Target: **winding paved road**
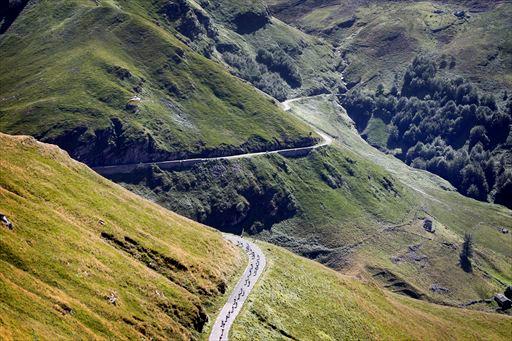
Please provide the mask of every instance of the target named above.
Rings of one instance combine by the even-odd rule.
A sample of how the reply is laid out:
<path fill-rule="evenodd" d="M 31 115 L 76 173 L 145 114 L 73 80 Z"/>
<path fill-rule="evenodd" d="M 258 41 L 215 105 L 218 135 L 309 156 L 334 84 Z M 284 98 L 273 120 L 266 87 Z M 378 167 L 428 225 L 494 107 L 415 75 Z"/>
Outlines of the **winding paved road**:
<path fill-rule="evenodd" d="M 280 149 L 271 151 L 258 152 L 216 157 L 198 158 L 194 158 L 153 162 L 137 163 L 118 165 L 95 167 L 91 168 L 101 175 L 107 175 L 129 173 L 139 167 L 147 167 L 152 165 L 156 165 L 162 169 L 171 169 L 183 166 L 189 166 L 195 164 L 213 160 L 231 160 L 240 159 L 272 154 L 281 154 L 285 156 L 300 155 L 305 154 L 310 151 L 333 143 L 333 137 L 315 128 L 315 132 L 322 137 L 323 141 L 311 146 L 295 148 Z M 285 111 L 290 110 L 290 103 L 303 99 L 304 98 L 297 98 L 280 103 L 282 107 Z"/>
<path fill-rule="evenodd" d="M 223 234 L 224 238 L 230 241 L 236 245 L 243 248 L 249 258 L 249 262 L 241 278 L 233 290 L 228 300 L 222 309 L 213 326 L 209 337 L 209 341 L 228 340 L 229 331 L 235 319 L 240 312 L 246 299 L 264 270 L 266 263 L 266 259 L 261 249 L 253 243 L 246 240 L 239 236 L 228 234 Z"/>

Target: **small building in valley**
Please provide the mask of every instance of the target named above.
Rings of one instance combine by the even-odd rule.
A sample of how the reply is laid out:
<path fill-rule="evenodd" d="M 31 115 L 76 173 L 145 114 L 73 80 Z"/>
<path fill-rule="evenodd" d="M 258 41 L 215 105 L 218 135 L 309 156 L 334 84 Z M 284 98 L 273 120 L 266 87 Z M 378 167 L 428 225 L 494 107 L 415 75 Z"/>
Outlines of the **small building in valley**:
<path fill-rule="evenodd" d="M 493 297 L 495 301 L 502 310 L 506 310 L 512 307 L 512 301 L 502 294 L 497 294 Z"/>

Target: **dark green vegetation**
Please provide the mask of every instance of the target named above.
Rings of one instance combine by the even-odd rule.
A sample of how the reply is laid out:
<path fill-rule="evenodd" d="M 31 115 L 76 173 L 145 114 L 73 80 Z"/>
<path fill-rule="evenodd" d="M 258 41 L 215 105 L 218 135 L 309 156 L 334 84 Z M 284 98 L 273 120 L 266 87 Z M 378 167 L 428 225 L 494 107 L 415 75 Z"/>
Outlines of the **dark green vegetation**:
<path fill-rule="evenodd" d="M 357 264 L 373 269 L 379 268 L 391 274 L 392 283 L 398 285 L 392 290 L 397 291 L 405 285 L 416 288 L 416 296 L 430 297 L 436 300 L 453 303 L 467 300 L 472 297 L 490 298 L 495 290 L 499 291 L 511 281 L 510 260 L 512 253 L 512 242 L 510 234 L 504 233 L 502 228 L 512 225 L 512 212 L 502 206 L 479 202 L 462 196 L 446 181 L 428 172 L 411 168 L 393 156 L 383 153 L 367 144 L 357 133 L 345 111 L 334 102 L 327 101 L 327 96 L 293 103 L 294 113 L 338 138 L 333 146 L 346 150 L 367 161 L 371 161 L 374 167 L 392 175 L 397 188 L 401 188 L 400 193 L 408 192 L 411 196 L 401 196 L 414 208 L 408 212 L 400 211 L 405 215 L 400 221 L 388 222 L 381 222 L 381 228 L 365 234 L 365 238 L 355 238 L 336 251 L 353 267 Z M 465 273 L 459 266 L 459 247 L 462 243 L 464 234 L 470 232 L 474 238 L 475 256 L 472 261 L 474 272 L 470 274 Z M 428 232 L 424 225 L 427 219 L 433 222 L 433 232 Z M 350 235 L 351 228 L 345 224 L 341 229 L 346 236 Z M 370 185 L 361 181 L 361 187 Z M 383 282 L 384 287 L 390 283 Z"/>
<path fill-rule="evenodd" d="M 307 145 L 314 142 L 308 127 L 288 116 L 271 101 L 250 86 L 232 76 L 219 65 L 196 53 L 179 40 L 181 36 L 170 23 L 166 9 L 170 1 L 98 1 L 75 0 L 71 1 L 43 1 L 31 2 L 5 33 L 0 36 L 0 132 L 31 134 L 41 140 L 57 144 L 67 150 L 75 158 L 91 165 L 99 165 L 179 158 L 189 156 L 230 154 L 289 146 Z"/>
<path fill-rule="evenodd" d="M 511 332 L 511 318 L 507 316 L 440 306 L 408 298 L 381 290 L 371 281 L 363 282 L 352 277 L 342 275 L 311 261 L 302 258 L 269 244 L 259 243 L 267 256 L 267 269 L 237 320 L 230 337 L 236 340 L 408 340 L 458 340 L 479 339 L 508 340 Z"/>
<path fill-rule="evenodd" d="M 397 83 L 387 94 L 382 86 L 378 87 L 374 95 L 366 95 L 358 91 L 352 92 L 343 98 L 342 102 L 361 133 L 374 145 L 390 151 L 408 164 L 437 174 L 448 180 L 462 193 L 480 200 L 489 200 L 512 207 L 512 99 L 505 98 L 508 102 L 498 109 L 497 101 L 493 95 L 480 95 L 474 86 L 460 78 L 449 80 L 440 77 L 437 70 L 446 67 L 446 62 L 438 64 L 426 58 L 416 58 L 406 72 L 399 92 Z"/>
<path fill-rule="evenodd" d="M 211 229 L 179 216 L 141 198 L 97 175 L 84 165 L 70 159 L 66 153 L 54 146 L 41 144 L 28 137 L 16 137 L 0 134 L 0 193 L 1 211 L 13 222 L 13 230 L 0 226 L 0 339 L 5 340 L 74 338 L 78 336 L 86 338 L 125 339 L 133 338 L 186 339 L 199 337 L 221 301 L 231 278 L 243 261 L 238 251 L 223 240 L 220 234 Z"/>
<path fill-rule="evenodd" d="M 511 207 L 512 191 L 510 145 L 507 141 L 510 109 L 505 106 L 512 88 L 512 19 L 512 3 L 508 1 L 362 1 L 268 0 L 269 5 L 274 15 L 310 34 L 320 36 L 333 43 L 341 51 L 347 65 L 344 75 L 348 88 L 365 94 L 357 106 L 368 104 L 366 95 L 380 92 L 385 88 L 398 102 L 399 82 L 407 76 L 422 80 L 416 84 L 406 83 L 400 95 L 408 99 L 418 96 L 420 101 L 407 102 L 407 108 L 396 108 L 397 102 L 381 100 L 375 104 L 376 116 L 353 107 L 347 108 L 363 136 L 374 146 L 396 152 L 401 159 L 417 167 L 427 169 L 449 180 L 461 193 L 479 199 L 500 203 Z M 430 73 L 407 75 L 407 68 L 416 56 L 425 56 L 436 63 L 436 79 Z M 409 111 L 411 117 L 396 117 L 400 124 L 389 124 L 397 112 Z M 472 144 L 470 134 L 473 127 L 473 138 L 490 139 L 489 143 Z M 458 100 L 455 93 L 446 95 L 446 90 L 455 92 L 460 85 L 464 93 Z M 457 107 L 447 106 L 443 99 L 453 99 Z M 427 111 L 426 106 L 435 111 L 425 115 L 415 113 Z M 470 104 L 488 108 L 475 112 L 476 108 Z M 456 118 L 464 116 L 468 119 L 459 118 L 458 126 L 453 124 Z M 495 114 L 497 106 L 501 107 L 501 114 Z M 435 91 L 442 98 L 434 98 Z M 437 110 L 441 106 L 447 110 Z M 496 95 L 492 100 L 490 94 Z"/>
<path fill-rule="evenodd" d="M 339 47 L 347 64 L 344 74 L 347 85 L 374 89 L 382 82 L 388 90 L 394 83 L 396 73 L 401 77 L 409 63 L 418 55 L 432 54 L 437 57 L 445 56 L 451 66 L 443 70 L 444 74 L 451 76 L 461 76 L 488 92 L 500 93 L 505 89 L 512 89 L 512 19 L 512 2 L 506 1 L 471 0 L 418 1 L 414 0 L 394 1 L 365 0 L 266 0 L 273 14 L 284 21 L 295 26 L 308 33 L 323 37 Z"/>
<path fill-rule="evenodd" d="M 467 232 L 464 236 L 464 240 L 459 258 L 461 267 L 467 272 L 471 272 L 472 270 L 471 258 L 473 257 L 473 238 L 471 234 Z"/>
<path fill-rule="evenodd" d="M 394 179 L 369 163 L 348 153 L 341 153 L 335 149 L 327 149 L 313 152 L 306 158 L 286 159 L 280 156 L 264 157 L 234 161 L 217 161 L 197 165 L 182 171 L 163 171 L 156 167 L 132 174 L 112 177 L 117 182 L 128 184 L 128 188 L 147 196 L 177 212 L 219 229 L 239 233 L 245 231 L 252 234 L 259 233 L 286 219 L 295 217 L 294 235 L 314 229 L 314 222 L 321 222 L 333 227 L 337 224 L 349 223 L 366 215 L 365 211 L 371 210 L 379 220 L 392 221 L 400 218 L 411 206 L 403 199 Z M 322 253 L 314 247 L 310 250 L 305 244 L 299 252 L 315 257 Z M 320 236 L 323 245 L 333 241 L 329 238 L 344 238 L 333 231 L 328 235 Z M 361 187 L 364 182 L 370 183 Z"/>

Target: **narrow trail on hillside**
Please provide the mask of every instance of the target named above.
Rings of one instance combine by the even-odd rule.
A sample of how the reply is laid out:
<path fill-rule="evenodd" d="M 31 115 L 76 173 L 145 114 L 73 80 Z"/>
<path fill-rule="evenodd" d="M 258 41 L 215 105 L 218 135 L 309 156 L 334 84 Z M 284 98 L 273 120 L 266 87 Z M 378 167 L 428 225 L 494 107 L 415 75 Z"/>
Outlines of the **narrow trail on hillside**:
<path fill-rule="evenodd" d="M 219 314 L 213 326 L 209 337 L 209 341 L 228 340 L 229 331 L 234 321 L 241 310 L 248 296 L 263 272 L 266 265 L 266 258 L 261 249 L 253 243 L 246 240 L 239 236 L 227 234 L 223 234 L 224 238 L 243 249 L 248 254 L 249 262 L 241 278 L 233 289 L 229 298 Z"/>

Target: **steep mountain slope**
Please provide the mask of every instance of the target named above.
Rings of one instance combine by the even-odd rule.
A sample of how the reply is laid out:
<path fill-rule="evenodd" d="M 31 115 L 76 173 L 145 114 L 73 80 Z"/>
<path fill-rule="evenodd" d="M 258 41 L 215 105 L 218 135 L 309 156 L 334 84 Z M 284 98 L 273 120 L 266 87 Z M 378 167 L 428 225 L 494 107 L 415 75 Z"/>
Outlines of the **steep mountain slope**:
<path fill-rule="evenodd" d="M 176 36 L 191 48 L 209 58 L 223 64 L 235 75 L 250 82 L 259 89 L 280 100 L 301 95 L 336 91 L 341 85 L 341 78 L 337 72 L 343 67 L 341 59 L 331 45 L 318 38 L 305 34 L 273 17 L 263 1 L 231 0 L 199 1 L 187 0 L 154 1 L 152 7 L 160 8 L 157 12 L 162 13 L 165 20 L 159 21 L 165 26 L 177 32 Z"/>
<path fill-rule="evenodd" d="M 342 86 L 339 72 L 343 67 L 343 62 L 331 45 L 318 38 L 306 34 L 284 23 L 271 15 L 264 1 L 228 0 L 218 0 L 210 2 L 205 2 L 204 9 L 211 15 L 214 26 L 218 28 L 219 35 L 214 47 L 221 61 L 225 63 L 231 71 L 240 77 L 247 80 L 256 86 L 279 100 L 302 95 L 311 95 L 336 91 Z"/>
<path fill-rule="evenodd" d="M 14 223 L 13 230 L 0 224 L 0 337 L 5 340 L 38 339 L 100 338 L 123 339 L 143 338 L 166 339 L 206 339 L 207 326 L 206 313 L 212 317 L 223 302 L 222 293 L 230 291 L 231 278 L 244 262 L 239 252 L 222 239 L 220 234 L 144 200 L 97 175 L 84 165 L 70 159 L 66 153 L 54 146 L 40 143 L 29 137 L 0 135 L 0 203 L 2 212 Z M 277 339 L 285 337 L 304 339 L 330 338 L 415 339 L 430 337 L 438 339 L 479 338 L 506 339 L 512 329 L 511 317 L 438 306 L 385 292 L 369 281 L 343 276 L 314 262 L 302 258 L 277 247 L 259 242 L 269 262 L 267 268 L 233 327 L 232 339 Z"/>
<path fill-rule="evenodd" d="M 312 127 L 277 108 L 275 101 L 225 71 L 217 61 L 225 63 L 232 72 L 256 85 L 268 76 L 270 85 L 283 84 L 281 97 L 337 90 L 336 74 L 344 65 L 337 63 L 329 44 L 294 29 L 270 15 L 264 3 L 256 1 L 94 1 L 32 1 L 0 39 L 0 56 L 6 61 L 0 64 L 0 131 L 31 134 L 64 147 L 76 158 L 93 165 L 135 162 L 200 155 L 230 153 L 312 143 L 315 138 Z M 479 203 L 458 195 L 450 184 L 429 173 L 412 169 L 366 144 L 354 130 L 343 110 L 323 96 L 293 103 L 294 114 L 337 137 L 339 142 L 300 158 L 284 158 L 276 155 L 244 160 L 210 162 L 173 171 L 162 171 L 156 167 L 112 178 L 126 187 L 184 215 L 222 230 L 255 234 L 259 238 L 285 247 L 339 270 L 373 276 L 390 289 L 416 298 L 451 304 L 460 304 L 471 300 L 486 299 L 512 281 L 511 269 L 512 251 L 510 236 L 502 233 L 502 228 L 512 229 L 512 212 L 500 206 Z M 465 272 L 458 264 L 459 246 L 466 231 L 474 234 L 476 248 L 472 272 Z M 372 72 L 386 66 L 369 63 L 374 56 L 363 51 L 360 62 L 352 58 L 353 71 L 348 70 L 349 81 L 362 72 Z M 423 222 L 432 219 L 437 233 L 424 231 Z M 375 10 L 393 17 L 403 12 L 388 12 L 387 7 Z M 272 88 L 259 87 L 275 96 Z M 382 2 L 387 6 L 396 6 L 397 2 Z M 408 1 L 409 6 L 428 6 Z M 408 55 L 410 49 L 395 49 Z M 376 37 L 376 28 L 367 37 Z"/>
<path fill-rule="evenodd" d="M 101 165 L 177 158 L 187 156 L 232 154 L 246 151 L 312 144 L 315 137 L 306 126 L 290 117 L 255 89 L 232 76 L 219 65 L 196 53 L 178 40 L 178 32 L 166 24 L 166 14 L 162 12 L 163 1 L 152 3 L 144 1 L 98 1 L 74 0 L 70 1 L 31 1 L 6 32 L 0 36 L 0 93 L 0 130 L 4 132 L 29 134 L 42 140 L 56 143 L 68 151 L 74 158 L 92 165 Z"/>
<path fill-rule="evenodd" d="M 300 158 L 287 158 L 272 156 L 225 162 L 211 162 L 175 171 L 163 171 L 157 168 L 112 177 L 115 181 L 184 215 L 226 231 L 240 232 L 244 231 L 345 272 L 377 274 L 379 269 L 389 271 L 396 281 L 406 283 L 406 291 L 397 286 L 389 288 L 420 298 L 452 304 L 458 304 L 477 299 L 488 298 L 512 280 L 509 264 L 512 258 L 511 236 L 501 233 L 501 227 L 512 229 L 512 212 L 503 207 L 480 203 L 457 194 L 449 183 L 427 172 L 412 169 L 400 161 L 373 148 L 360 138 L 342 109 L 327 97 L 322 96 L 291 103 L 294 113 L 337 138 L 332 146 L 322 148 Z M 473 232 L 478 250 L 473 273 L 466 273 L 458 264 L 459 247 L 465 232 Z M 433 234 L 423 230 L 424 219 L 433 219 L 437 232 Z M 448 289 L 438 291 L 437 286 Z"/>
<path fill-rule="evenodd" d="M 269 244 L 261 243 L 269 262 L 267 269 L 250 298 L 249 305 L 244 308 L 231 334 L 232 339 L 239 340 L 345 340 L 349 339 L 408 340 L 456 340 L 479 339 L 508 340 L 512 326 L 512 317 L 439 306 L 384 292 L 370 282 L 362 282 L 352 277 L 341 275 L 316 263 L 304 259 Z"/>
<path fill-rule="evenodd" d="M 349 87 L 356 85 L 374 88 L 381 82 L 390 89 L 397 73 L 400 79 L 409 63 L 417 54 L 432 54 L 438 57 L 445 56 L 452 65 L 445 70 L 447 75 L 463 76 L 487 91 L 497 93 L 512 87 L 510 66 L 512 62 L 511 30 L 512 3 L 508 1 L 491 1 L 481 0 L 459 1 L 425 1 L 325 0 L 266 0 L 275 16 L 306 31 L 329 39 L 340 47 L 348 64 L 345 74 Z"/>
<path fill-rule="evenodd" d="M 34 338 L 49 339 L 92 338 L 125 339 L 133 338 L 182 339 L 198 338 L 218 305 L 232 277 L 243 261 L 238 251 L 213 230 L 170 212 L 131 193 L 97 175 L 85 166 L 69 158 L 66 153 L 54 146 L 42 144 L 29 137 L 0 135 L 0 209 L 13 223 L 13 231 L 0 223 L 0 339 L 15 340 Z"/>
<path fill-rule="evenodd" d="M 360 137 L 346 111 L 334 101 L 329 101 L 327 97 L 319 97 L 294 103 L 294 112 L 312 124 L 337 137 L 340 149 L 350 151 L 393 177 L 398 184 L 411 193 L 414 201 L 406 197 L 413 207 L 399 224 L 386 224 L 372 236 L 354 242 L 346 251 L 353 252 L 357 263 L 369 265 L 371 269 L 384 268 L 409 281 L 417 288 L 421 288 L 436 300 L 445 300 L 452 303 L 472 297 L 489 298 L 494 290 L 508 284 L 512 279 L 510 264 L 512 253 L 512 237 L 502 232 L 504 227 L 510 229 L 512 222 L 512 211 L 502 206 L 479 202 L 462 196 L 446 181 L 430 173 L 409 167 L 399 160 L 370 146 Z M 458 260 L 459 246 L 465 233 L 472 233 L 475 238 L 478 256 L 474 260 L 475 264 L 473 273 L 463 273 Z M 423 228 L 424 218 L 433 220 L 436 231 L 432 235 Z M 437 284 L 450 290 L 436 291 Z"/>
<path fill-rule="evenodd" d="M 512 183 L 510 142 L 506 142 L 512 120 L 510 109 L 512 50 L 512 2 L 475 0 L 467 1 L 356 1 L 270 0 L 269 5 L 275 15 L 311 34 L 321 36 L 337 45 L 348 65 L 344 73 L 349 90 L 349 99 L 342 101 L 363 136 L 373 145 L 395 154 L 409 164 L 435 173 L 450 181 L 462 194 L 481 200 L 495 202 L 512 207 L 511 197 Z M 416 62 L 428 59 L 428 63 Z M 362 100 L 350 100 L 351 96 Z M 487 142 L 488 135 L 493 137 Z M 374 96 L 374 102 L 368 96 Z"/>

